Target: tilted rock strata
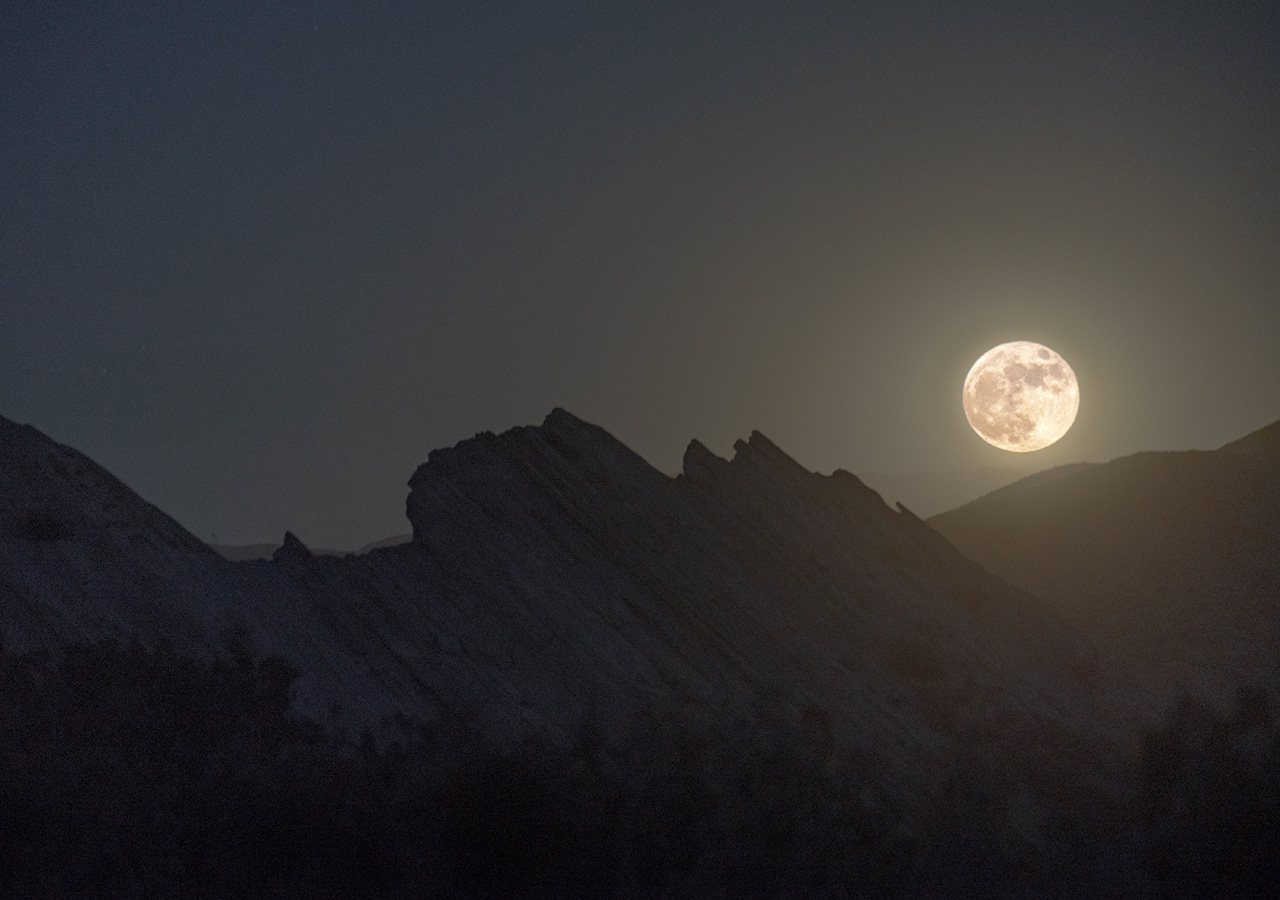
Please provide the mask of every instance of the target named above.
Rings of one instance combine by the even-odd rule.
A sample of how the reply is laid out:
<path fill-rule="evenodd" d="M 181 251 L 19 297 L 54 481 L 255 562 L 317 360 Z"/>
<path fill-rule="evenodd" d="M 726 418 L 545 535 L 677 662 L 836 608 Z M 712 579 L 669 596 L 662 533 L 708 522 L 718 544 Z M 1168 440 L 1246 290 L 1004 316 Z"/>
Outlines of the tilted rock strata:
<path fill-rule="evenodd" d="M 733 460 L 718 459 L 695 440 L 676 479 L 658 472 L 606 432 L 557 409 L 539 426 L 483 435 L 431 454 L 412 477 L 406 510 L 414 532 L 411 542 L 340 558 L 313 554 L 290 534 L 271 560 L 228 563 L 88 461 L 65 473 L 32 469 L 21 477 L 96 524 L 44 541 L 6 537 L 3 626 L 34 642 L 144 631 L 162 609 L 208 647 L 229 629 L 245 628 L 258 648 L 283 655 L 304 673 L 298 688 L 307 710 L 353 726 L 384 723 L 398 713 L 428 722 L 450 715 L 504 742 L 527 736 L 569 743 L 588 718 L 622 732 L 648 709 L 818 710 L 835 732 L 912 790 L 936 775 L 939 761 L 964 751 L 1001 759 L 1000 741 L 1056 747 L 1099 737 L 1090 709 L 1091 645 L 1028 596 L 988 575 L 906 510 L 895 511 L 846 471 L 823 477 L 805 470 L 757 432 L 736 445 Z M 5 483 L 5 521 L 12 528 L 32 500 L 13 479 Z M 58 446 L 28 429 L 18 443 L 37 457 Z M 110 502 L 127 511 L 119 526 L 94 519 L 93 511 Z"/>
<path fill-rule="evenodd" d="M 758 433 L 736 446 L 733 461 L 717 459 L 696 442 L 689 446 L 685 474 L 671 480 L 604 432 L 557 409 L 542 426 L 479 437 L 433 454 L 412 478 L 407 508 L 421 565 L 435 573 L 434 601 L 452 609 L 448 632 L 464 644 L 503 634 L 491 666 L 508 670 L 517 702 L 571 726 L 585 697 L 613 706 L 634 702 L 635 693 L 683 691 L 696 698 L 781 683 L 795 703 L 810 702 L 838 710 L 844 726 L 876 741 L 935 746 L 955 721 L 1003 706 L 1045 722 L 1077 723 L 1083 714 L 1080 683 L 1092 665 L 1091 648 L 1033 602 L 979 569 L 908 512 L 895 512 L 848 472 L 823 477 L 806 471 Z"/>
<path fill-rule="evenodd" d="M 247 639 L 259 653 L 283 655 L 305 672 L 297 688 L 302 710 L 321 715 L 336 703 L 375 719 L 395 712 L 395 702 L 316 617 L 312 598 L 269 570 L 270 563 L 237 565 L 228 562 L 97 464 L 74 449 L 58 444 L 33 428 L 0 418 L 0 636 L 7 650 L 55 651 L 69 642 L 138 638 L 151 645 L 163 643 L 183 652 L 205 654 Z"/>

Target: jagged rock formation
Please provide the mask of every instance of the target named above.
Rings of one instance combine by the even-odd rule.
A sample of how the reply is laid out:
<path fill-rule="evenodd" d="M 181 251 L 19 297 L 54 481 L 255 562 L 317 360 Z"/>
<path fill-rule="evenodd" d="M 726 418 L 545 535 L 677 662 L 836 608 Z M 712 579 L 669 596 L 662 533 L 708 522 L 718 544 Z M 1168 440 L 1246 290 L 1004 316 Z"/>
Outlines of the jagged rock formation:
<path fill-rule="evenodd" d="M 231 562 L 214 553 L 91 461 L 30 429 L 0 419 L 0 630 L 9 645 L 56 653 L 65 641 L 129 635 L 211 654 L 228 638 L 283 657 L 300 671 L 295 708 L 356 739 L 364 725 L 388 739 L 413 726 L 417 753 L 437 740 L 464 769 L 476 755 L 471 728 L 533 765 L 550 760 L 570 778 L 537 783 L 576 785 L 599 807 L 658 798 L 654 825 L 686 816 L 685 803 L 730 803 L 722 818 L 693 817 L 674 831 L 681 856 L 688 827 L 714 831 L 743 809 L 775 813 L 774 778 L 794 802 L 776 837 L 797 824 L 800 843 L 780 858 L 807 858 L 811 824 L 857 853 L 921 846 L 921 892 L 967 890 L 948 878 L 966 872 L 976 892 L 994 876 L 1059 885 L 1077 863 L 1096 863 L 1123 894 L 1147 894 L 1136 857 L 1180 834 L 1188 847 L 1221 836 L 1220 819 L 1186 803 L 1235 809 L 1259 792 L 1259 822 L 1272 808 L 1269 756 L 1251 779 L 1238 780 L 1270 733 L 1266 695 L 1246 696 L 1232 719 L 1186 713 L 1134 770 L 1119 753 L 1144 708 L 1158 716 L 1157 687 L 1175 676 L 1257 674 L 1274 638 L 1280 539 L 1280 423 L 1210 454 L 1144 454 L 1102 466 L 1056 469 L 1004 489 L 941 522 L 948 534 L 1032 586 L 1060 610 L 989 574 L 905 508 L 892 509 L 850 473 L 811 474 L 757 432 L 722 460 L 694 440 L 677 477 L 662 475 L 602 430 L 557 409 L 540 426 L 482 435 L 431 454 L 409 482 L 410 541 L 341 557 L 315 553 L 290 533 L 268 559 Z M 1142 794 L 1140 816 L 1159 817 L 1150 845 L 1132 841 L 1125 797 Z M 288 685 L 288 667 L 266 662 L 257 671 L 278 687 L 273 704 Z M 1266 832 L 1245 843 L 1241 858 L 1265 858 Z M 642 816 L 621 834 L 641 843 L 650 823 Z M 847 790 L 828 817 L 808 806 Z M 391 746 L 358 759 L 399 760 L 404 748 Z M 599 821 L 637 819 L 625 805 Z M 715 855 L 697 861 L 699 878 L 718 865 Z M 239 682 L 256 710 L 258 682 Z M 740 844 L 736 825 L 717 841 Z M 980 847 L 964 840 L 982 822 Z M 751 860 L 751 847 L 724 858 Z"/>
<path fill-rule="evenodd" d="M 1101 686 L 1114 719 L 1148 725 L 1163 713 L 1176 690 L 1184 688 L 1202 698 L 1226 703 L 1240 683 L 1276 678 L 1280 590 L 1280 426 L 1280 421 L 1215 451 L 1140 453 L 1095 466 L 1051 470 L 931 519 L 929 523 L 974 560 L 1039 597 L 1092 636 L 1102 655 Z"/>
<path fill-rule="evenodd" d="M 412 542 L 342 559 L 313 556 L 291 540 L 277 553 L 274 570 L 308 592 L 325 623 L 401 702 L 428 718 L 448 714 L 505 741 L 529 734 L 570 743 L 586 719 L 623 728 L 648 709 L 712 710 L 731 707 L 755 716 L 772 707 L 828 724 L 837 739 L 860 748 L 874 768 L 922 791 L 943 760 L 970 751 L 988 762 L 1097 742 L 1088 689 L 1093 649 L 1055 616 L 968 561 L 907 510 L 893 511 L 850 473 L 821 476 L 805 471 L 759 433 L 736 445 L 733 461 L 718 458 L 694 441 L 678 478 L 661 474 L 605 432 L 558 409 L 540 426 L 484 435 L 433 453 L 413 476 L 406 509 L 414 530 Z"/>
<path fill-rule="evenodd" d="M 1088 696 L 1094 654 L 1088 642 L 1030 597 L 985 573 L 906 509 L 891 510 L 852 474 L 810 474 L 757 432 L 724 461 L 693 441 L 678 478 L 663 475 L 601 429 L 556 409 L 541 426 L 479 436 L 431 454 L 410 480 L 411 542 L 339 558 L 314 554 L 290 534 L 270 561 L 224 561 L 89 461 L 29 430 L 4 422 L 4 628 L 31 643 L 130 631 L 168 635 L 168 616 L 205 643 L 227 628 L 244 627 L 263 650 L 281 653 L 302 671 L 308 710 L 331 710 L 352 725 L 383 721 L 396 711 L 427 722 L 449 715 L 503 741 L 528 736 L 568 743 L 589 719 L 610 728 L 632 726 L 646 710 L 738 710 L 747 716 L 799 711 L 866 755 L 873 768 L 897 775 L 900 791 L 922 790 L 944 761 L 966 751 L 991 764 L 1099 739 Z"/>

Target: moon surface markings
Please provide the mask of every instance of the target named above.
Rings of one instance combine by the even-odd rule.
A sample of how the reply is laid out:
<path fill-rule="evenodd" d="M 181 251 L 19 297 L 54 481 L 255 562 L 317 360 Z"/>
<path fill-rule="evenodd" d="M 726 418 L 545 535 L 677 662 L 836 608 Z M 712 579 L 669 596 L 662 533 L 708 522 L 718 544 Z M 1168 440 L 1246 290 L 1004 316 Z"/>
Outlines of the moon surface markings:
<path fill-rule="evenodd" d="M 993 446 L 1013 452 L 1032 452 L 1054 443 L 1070 429 L 1078 410 L 1079 392 L 1075 374 L 1067 362 L 1049 347 L 1029 341 L 1015 341 L 992 348 L 976 361 L 965 379 L 962 399 L 967 419 L 976 433 Z"/>

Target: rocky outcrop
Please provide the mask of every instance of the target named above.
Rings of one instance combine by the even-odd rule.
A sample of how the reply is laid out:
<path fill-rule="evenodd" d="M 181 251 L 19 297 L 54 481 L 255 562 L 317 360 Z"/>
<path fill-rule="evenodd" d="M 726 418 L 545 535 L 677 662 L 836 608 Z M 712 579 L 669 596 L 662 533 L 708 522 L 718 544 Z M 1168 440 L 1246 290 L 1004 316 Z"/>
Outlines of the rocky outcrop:
<path fill-rule="evenodd" d="M 994 767 L 1032 751 L 1103 740 L 1090 710 L 1092 649 L 1086 640 L 1027 595 L 987 574 L 906 509 L 893 510 L 853 475 L 809 473 L 758 432 L 737 443 L 729 461 L 692 442 L 678 477 L 663 475 L 603 430 L 556 409 L 538 426 L 482 435 L 430 454 L 411 480 L 406 510 L 414 533 L 410 542 L 343 557 L 315 554 L 289 533 L 271 560 L 223 560 L 99 468 L 34 432 L 8 425 L 6 503 L 4 628 L 37 643 L 149 629 L 168 635 L 167 615 L 204 647 L 229 629 L 243 629 L 260 648 L 283 656 L 303 673 L 298 689 L 304 710 L 351 724 L 380 726 L 400 714 L 427 724 L 445 717 L 505 742 L 530 736 L 567 745 L 589 721 L 622 734 L 655 710 L 712 710 L 750 720 L 771 710 L 823 725 L 908 794 L 924 792 L 944 760 L 971 753 Z"/>
<path fill-rule="evenodd" d="M 827 707 L 846 733 L 901 760 L 945 746 L 961 721 L 973 726 L 986 715 L 1014 713 L 1038 727 L 1084 728 L 1092 649 L 1050 613 L 969 562 L 911 513 L 894 511 L 846 471 L 823 477 L 805 470 L 758 432 L 736 445 L 733 460 L 718 459 L 695 440 L 686 451 L 684 473 L 672 480 L 601 430 L 556 409 L 540 427 L 483 435 L 432 455 L 413 475 L 407 506 L 414 542 L 374 565 L 383 575 L 400 567 L 399 593 L 429 584 L 427 608 L 414 610 L 425 633 L 446 633 L 483 665 L 484 678 L 503 672 L 502 705 L 536 714 L 551 728 L 570 729 L 588 705 L 615 713 L 675 691 L 693 701 L 743 695 L 782 684 L 790 703 Z M 363 572 L 370 562 L 347 559 L 332 567 Z M 458 687 L 439 684 L 439 671 L 422 675 L 447 696 Z"/>
<path fill-rule="evenodd" d="M 695 770 L 706 747 L 733 760 L 745 735 L 759 736 L 744 765 L 768 792 L 770 740 L 798 741 L 806 765 L 857 774 L 867 805 L 892 804 L 908 841 L 963 829 L 979 807 L 1019 859 L 1047 859 L 1067 850 L 1062 822 L 1106 816 L 1121 785 L 1120 751 L 1179 681 L 1225 689 L 1272 660 L 1280 579 L 1280 481 L 1275 426 L 1213 453 L 1153 454 L 1041 474 L 928 524 L 900 505 L 895 510 L 849 472 L 815 475 L 755 431 L 724 460 L 693 440 L 678 476 L 661 474 L 603 430 L 556 409 L 541 425 L 477 437 L 432 453 L 413 475 L 406 504 L 412 539 L 342 557 L 312 551 L 290 533 L 268 559 L 231 562 L 214 553 L 91 461 L 29 428 L 0 420 L 0 630 L 8 645 L 55 653 L 68 641 L 135 635 L 200 654 L 246 643 L 299 669 L 295 706 L 356 739 L 366 725 L 379 734 L 454 735 L 470 729 L 509 746 L 528 738 L 599 774 L 655 735 L 674 734 L 675 769 Z M 960 552 L 956 545 L 1006 576 L 1002 581 Z M 981 802 L 955 798 L 971 787 Z"/>

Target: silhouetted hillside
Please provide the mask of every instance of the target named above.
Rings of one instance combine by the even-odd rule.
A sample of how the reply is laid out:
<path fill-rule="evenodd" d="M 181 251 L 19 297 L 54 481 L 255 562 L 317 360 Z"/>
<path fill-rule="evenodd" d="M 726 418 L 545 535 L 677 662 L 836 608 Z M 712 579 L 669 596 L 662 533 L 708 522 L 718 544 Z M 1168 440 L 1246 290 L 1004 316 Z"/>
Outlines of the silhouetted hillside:
<path fill-rule="evenodd" d="M 1241 681 L 1271 678 L 1276 674 L 1280 578 L 1280 427 L 1279 422 L 1213 452 L 1142 453 L 1087 468 L 1050 473 L 1010 486 L 929 522 L 952 543 L 993 572 L 1040 597 L 1065 618 L 1088 631 L 1104 655 L 1104 683 L 1117 716 L 1153 717 L 1165 708 L 1180 684 L 1199 696 L 1225 704 Z"/>
<path fill-rule="evenodd" d="M 1146 454 L 1102 466 L 1049 473 L 1002 490 L 974 507 L 1032 512 L 1004 538 L 1031 541 L 1046 528 L 1063 560 L 1029 542 L 1014 560 L 1039 559 L 1065 584 L 1073 562 L 1110 562 L 1111 573 L 1083 567 L 1076 588 L 1047 596 L 1064 615 L 982 569 L 906 509 L 892 510 L 852 474 L 811 474 L 756 432 L 726 461 L 692 441 L 678 477 L 662 475 L 602 430 L 557 409 L 539 426 L 483 435 L 431 454 L 409 482 L 410 542 L 340 557 L 314 554 L 289 533 L 269 560 L 225 561 L 87 459 L 28 428 L 0 420 L 0 704 L 0 886 L 16 892 L 89 896 L 299 894 L 416 896 L 1175 895 L 1190 883 L 1209 893 L 1268 896 L 1277 817 L 1275 700 L 1263 685 L 1214 711 L 1187 700 L 1147 734 L 1118 712 L 1148 705 L 1159 678 L 1198 659 L 1226 690 L 1232 677 L 1258 674 L 1276 611 L 1265 602 L 1275 571 L 1274 442 L 1248 438 L 1214 454 Z M 1231 591 L 1201 594 L 1202 615 L 1169 616 L 1192 592 L 1227 580 Z M 1151 589 L 1152 573 L 1184 576 L 1181 592 Z M 1125 759 L 1115 737 L 1128 733 L 1135 755 Z"/>
<path fill-rule="evenodd" d="M 889 503 L 899 502 L 921 516 L 926 517 L 955 508 L 1020 479 L 1019 470 L 1006 468 L 987 468 L 971 471 L 933 472 L 924 471 L 910 472 L 858 472 L 858 477 L 884 497 Z"/>
<path fill-rule="evenodd" d="M 806 471 L 758 433 L 737 444 L 732 462 L 691 443 L 679 478 L 659 473 L 607 433 L 557 409 L 542 426 L 484 435 L 432 454 L 413 476 L 407 507 L 413 541 L 341 558 L 314 554 L 289 534 L 270 560 L 228 563 L 85 459 L 29 430 L 4 422 L 6 471 L 25 474 L 4 484 L 9 537 L 0 544 L 6 600 L 0 625 L 17 646 L 51 650 L 69 640 L 141 637 L 150 647 L 170 637 L 157 616 L 182 614 L 184 648 L 208 654 L 230 633 L 295 665 L 300 709 L 355 734 L 367 724 L 384 733 L 393 721 L 459 722 L 505 747 L 530 739 L 568 747 L 586 718 L 611 738 L 629 731 L 648 708 L 686 709 L 694 716 L 797 719 L 807 710 L 845 751 L 859 754 L 888 792 L 926 816 L 948 762 L 962 757 L 1024 785 L 1030 822 L 1046 813 L 1037 798 L 1060 773 L 1066 752 L 1092 753 L 1106 743 L 1091 714 L 1092 649 L 1055 616 L 965 559 L 912 514 L 893 510 L 848 472 L 820 476 Z M 36 497 L 57 497 L 59 528 L 31 526 Z"/>

